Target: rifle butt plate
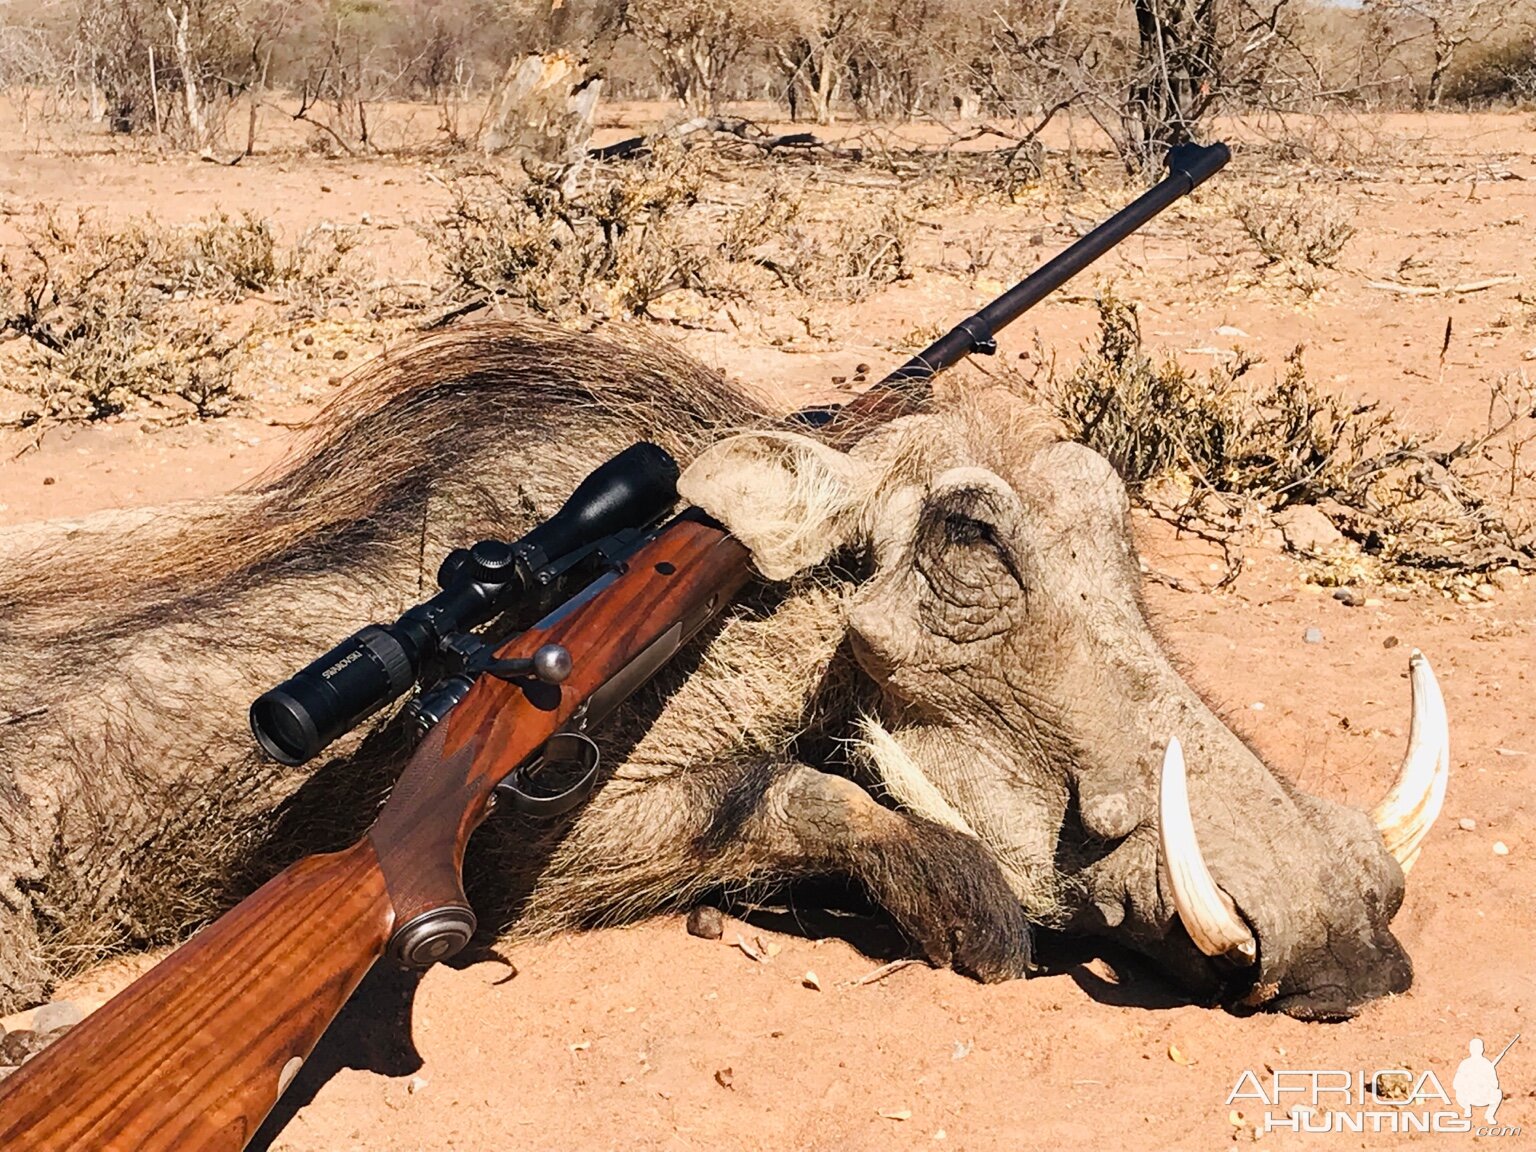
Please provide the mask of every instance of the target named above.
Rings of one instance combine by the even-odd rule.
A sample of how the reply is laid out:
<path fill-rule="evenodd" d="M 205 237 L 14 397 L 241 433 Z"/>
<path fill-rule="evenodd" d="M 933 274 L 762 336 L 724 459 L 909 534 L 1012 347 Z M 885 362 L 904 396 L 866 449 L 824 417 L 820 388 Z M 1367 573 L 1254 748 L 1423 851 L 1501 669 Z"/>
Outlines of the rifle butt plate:
<path fill-rule="evenodd" d="M 407 968 L 425 969 L 456 954 L 466 945 L 476 929 L 477 922 L 472 910 L 465 906 L 448 905 L 428 910 L 413 917 L 394 931 L 388 943 L 387 954 Z"/>

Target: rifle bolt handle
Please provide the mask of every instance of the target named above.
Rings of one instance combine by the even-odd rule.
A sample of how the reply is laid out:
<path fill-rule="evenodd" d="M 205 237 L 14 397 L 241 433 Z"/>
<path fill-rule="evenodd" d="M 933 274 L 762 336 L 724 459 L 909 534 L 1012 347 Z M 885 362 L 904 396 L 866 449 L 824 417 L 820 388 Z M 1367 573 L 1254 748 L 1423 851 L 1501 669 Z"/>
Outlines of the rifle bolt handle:
<path fill-rule="evenodd" d="M 551 684 L 561 684 L 570 676 L 573 665 L 571 653 L 564 646 L 557 644 L 545 644 L 536 650 L 532 657 L 532 672 L 539 680 Z"/>

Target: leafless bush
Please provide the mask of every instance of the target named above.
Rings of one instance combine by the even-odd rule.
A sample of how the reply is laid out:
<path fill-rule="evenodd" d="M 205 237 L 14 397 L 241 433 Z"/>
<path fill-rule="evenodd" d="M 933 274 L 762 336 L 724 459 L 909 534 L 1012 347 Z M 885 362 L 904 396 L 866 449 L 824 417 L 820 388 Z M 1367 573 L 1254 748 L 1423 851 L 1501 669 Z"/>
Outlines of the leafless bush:
<path fill-rule="evenodd" d="M 558 171 L 532 172 L 522 181 L 483 171 L 452 182 L 453 204 L 445 216 L 424 229 L 447 279 L 446 294 L 461 299 L 504 296 L 549 314 L 643 315 L 666 293 L 682 290 L 717 299 L 735 298 L 773 279 L 794 293 L 819 299 L 853 300 L 906 275 L 911 224 L 894 200 L 876 201 L 813 220 L 800 193 L 788 180 L 776 179 L 737 206 L 700 203 L 702 160 L 674 142 L 661 140 L 642 162 L 584 169 L 581 175 Z"/>
<path fill-rule="evenodd" d="M 69 218 L 49 214 L 27 241 L 27 260 L 18 267 L 8 262 L 0 269 L 6 288 L 3 329 L 28 340 L 33 377 L 26 388 L 40 406 L 22 417 L 22 422 L 92 420 L 117 414 L 146 401 L 175 410 L 174 399 L 183 402 L 199 418 L 227 412 L 237 398 L 232 383 L 239 340 L 220 336 L 216 328 L 166 307 L 173 281 L 166 278 L 166 270 L 186 266 L 169 234 L 142 223 L 115 230 L 97 225 L 82 213 Z"/>
<path fill-rule="evenodd" d="M 305 230 L 292 245 L 278 251 L 273 285 L 280 298 L 290 306 L 290 318 L 297 319 L 324 316 L 340 303 L 357 301 L 366 295 L 362 268 L 355 254 L 361 242 L 355 230 L 332 224 L 321 224 Z"/>
<path fill-rule="evenodd" d="M 331 224 L 318 225 L 303 232 L 292 245 L 283 245 L 268 220 L 248 211 L 234 217 L 220 211 L 184 228 L 166 228 L 147 221 L 129 226 L 122 235 L 137 235 L 150 249 L 147 260 L 154 271 L 153 286 L 165 293 L 229 302 L 266 293 L 292 306 L 294 317 L 321 315 L 340 300 L 354 300 L 361 290 L 360 271 L 351 255 L 359 243 L 354 230 Z"/>
<path fill-rule="evenodd" d="M 1233 212 L 1240 225 L 1268 263 L 1317 268 L 1334 266 L 1344 247 L 1357 231 L 1348 221 L 1348 213 L 1329 197 L 1298 190 L 1266 190 L 1236 199 Z"/>
<path fill-rule="evenodd" d="M 817 227 L 809 222 L 791 224 L 785 231 L 783 259 L 763 260 L 787 285 L 810 297 L 827 300 L 858 301 L 880 287 L 909 277 L 907 254 L 911 242 L 912 224 L 897 205 L 873 203 L 844 213 L 829 227 Z"/>
<path fill-rule="evenodd" d="M 508 296 L 541 312 L 558 315 L 598 312 L 643 313 L 659 295 L 690 282 L 700 243 L 672 227 L 668 218 L 696 201 L 701 177 L 698 161 L 676 146 L 661 146 L 643 163 L 589 174 L 583 187 L 567 172 L 548 170 L 531 173 L 521 182 L 491 171 L 462 178 L 453 185 L 454 201 L 447 215 L 426 230 L 448 279 L 448 291 L 463 297 Z"/>
<path fill-rule="evenodd" d="M 1256 513 L 1268 515 L 1298 504 L 1319 507 L 1355 547 L 1349 556 L 1317 557 L 1324 576 L 1345 564 L 1352 576 L 1451 584 L 1506 567 L 1536 569 L 1536 525 L 1525 493 L 1535 476 L 1529 446 L 1536 441 L 1536 400 L 1529 380 L 1505 377 L 1492 385 L 1487 425 L 1481 434 L 1445 449 L 1428 446 L 1375 404 L 1356 404 L 1319 392 L 1306 375 L 1300 348 L 1287 357 L 1284 372 L 1266 388 L 1249 386 L 1257 361 L 1240 355 L 1232 365 L 1199 377 L 1170 358 L 1157 361 L 1143 350 L 1135 308 L 1107 296 L 1101 299 L 1099 345 L 1064 375 L 1044 356 L 1033 384 L 1042 400 L 1064 420 L 1070 435 L 1101 452 L 1114 463 L 1134 493 L 1163 517 L 1228 540 Z"/>
<path fill-rule="evenodd" d="M 245 342 L 208 316 L 207 307 L 267 292 L 290 307 L 290 315 L 321 314 L 339 297 L 354 297 L 360 289 L 349 255 L 353 240 L 343 229 L 314 230 L 285 248 L 267 223 L 252 215 L 215 215 L 180 230 L 142 220 L 115 227 L 99 223 L 82 211 L 69 216 L 41 210 L 36 223 L 25 230 L 25 255 L 0 262 L 0 333 L 26 340 L 28 377 L 19 383 L 37 404 L 21 416 L 22 423 L 96 420 L 145 404 L 176 414 L 202 418 L 228 413 L 240 399 L 234 384 Z"/>
<path fill-rule="evenodd" d="M 163 231 L 155 238 L 156 262 L 162 283 L 168 288 L 200 296 L 230 300 L 268 289 L 278 278 L 278 245 L 270 223 L 248 211 L 237 218 L 219 212 L 176 234 Z"/>
<path fill-rule="evenodd" d="M 627 27 L 652 54 L 671 91 L 683 107 L 699 115 L 716 111 L 726 71 L 753 45 L 758 35 L 764 31 L 762 9 L 751 5 L 732 3 L 728 0 L 632 0 L 625 8 Z"/>

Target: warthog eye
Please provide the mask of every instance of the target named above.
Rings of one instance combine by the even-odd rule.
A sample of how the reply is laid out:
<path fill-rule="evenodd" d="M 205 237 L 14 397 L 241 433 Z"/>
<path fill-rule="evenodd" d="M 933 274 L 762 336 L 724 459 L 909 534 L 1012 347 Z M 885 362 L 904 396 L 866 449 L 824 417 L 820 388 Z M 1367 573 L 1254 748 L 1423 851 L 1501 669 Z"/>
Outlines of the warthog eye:
<path fill-rule="evenodd" d="M 1020 588 L 1025 584 L 1003 529 L 988 515 L 1001 510 L 995 508 L 990 494 L 984 490 L 962 489 L 945 494 L 928 509 L 919 532 L 918 565 L 930 581 L 945 589 L 953 597 L 968 601 L 979 595 L 984 601 L 999 591 L 997 578 L 1005 576 Z M 977 590 L 969 593 L 962 590 L 968 586 Z"/>
<path fill-rule="evenodd" d="M 983 542 L 992 547 L 998 547 L 998 543 L 993 525 L 960 513 L 950 513 L 945 518 L 945 532 L 949 544 L 970 546 Z"/>

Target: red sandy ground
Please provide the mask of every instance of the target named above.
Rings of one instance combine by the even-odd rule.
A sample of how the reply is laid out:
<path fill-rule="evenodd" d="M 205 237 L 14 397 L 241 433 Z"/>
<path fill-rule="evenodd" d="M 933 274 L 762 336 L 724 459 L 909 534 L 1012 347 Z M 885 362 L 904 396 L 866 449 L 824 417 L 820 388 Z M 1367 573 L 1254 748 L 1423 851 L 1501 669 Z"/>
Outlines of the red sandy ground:
<path fill-rule="evenodd" d="M 1408 648 L 1432 658 L 1453 723 L 1453 778 L 1444 815 L 1412 874 L 1408 899 L 1394 926 L 1418 968 L 1408 993 L 1339 1026 L 1239 1015 L 1184 1004 L 1165 984 L 1122 958 L 1073 963 L 1056 976 L 983 988 L 949 972 L 915 965 L 853 985 L 892 954 L 730 920 L 719 943 L 687 936 L 677 918 L 506 951 L 514 967 L 490 961 L 432 971 L 420 982 L 409 1027 L 423 1062 L 411 1073 L 396 1052 L 395 1074 L 328 1066 L 322 1053 L 283 1106 L 281 1127 L 256 1145 L 290 1152 L 427 1152 L 436 1149 L 1212 1148 L 1249 1140 L 1265 1109 L 1225 1101 L 1244 1069 L 1433 1069 L 1447 1088 L 1472 1036 L 1494 1051 L 1525 1030 L 1499 1068 L 1507 1097 L 1499 1119 L 1524 1133 L 1499 1139 L 1516 1148 L 1536 1138 L 1533 625 L 1536 583 L 1515 579 L 1467 603 L 1423 590 L 1382 596 L 1380 606 L 1346 608 L 1278 553 L 1253 547 L 1237 585 L 1221 593 L 1147 590 L 1167 642 L 1208 695 L 1270 761 L 1309 790 L 1366 805 L 1386 786 L 1400 753 L 1408 717 Z M 1148 342 L 1203 363 L 1233 340 L 1212 333 L 1224 323 L 1273 365 L 1299 341 L 1313 377 L 1352 395 L 1385 399 L 1409 423 L 1448 438 L 1476 427 L 1485 402 L 1482 381 L 1528 365 L 1536 324 L 1515 293 L 1531 291 L 1536 226 L 1536 123 L 1527 115 L 1400 118 L 1355 127 L 1373 151 L 1320 194 L 1350 206 L 1360 233 L 1311 297 L 1255 271 L 1217 186 L 1128 244 L 1101 268 L 1123 296 L 1140 301 Z M 315 327 L 319 343 L 306 353 L 276 337 L 262 354 L 271 367 L 246 416 L 152 431 L 142 420 L 50 433 L 34 452 L 13 433 L 0 448 L 0 524 L 228 490 L 279 459 L 289 441 L 283 423 L 312 413 L 337 368 L 351 367 L 391 333 L 344 317 Z M 12 138 L 0 171 L 0 199 L 94 205 L 106 214 L 191 219 L 217 207 L 268 212 L 288 234 L 320 218 L 371 219 L 368 249 L 384 275 L 419 276 L 426 251 L 408 226 L 445 199 L 428 163 L 259 158 L 235 168 Z M 1001 287 L 943 270 L 942 240 L 987 229 L 1011 261 L 999 277 L 1025 269 L 1072 238 L 1060 222 L 1099 216 L 1122 193 L 1043 195 L 948 216 L 942 210 L 921 242 L 930 268 L 858 307 L 823 311 L 821 339 L 767 309 L 738 323 L 710 322 L 680 338 L 700 357 L 780 388 L 789 403 L 830 390 L 830 376 L 896 361 L 892 344 L 918 323 L 948 325 Z M 1080 297 L 1050 301 L 1005 338 L 1003 354 L 1012 357 L 1037 333 L 1067 362 L 1093 329 L 1091 306 Z M 1143 521 L 1141 543 L 1150 566 L 1193 583 L 1215 582 L 1208 546 Z M 1313 1148 L 1450 1147 L 1468 1137 L 1268 1133 L 1264 1145 Z M 1399 276 L 1402 260 L 1421 261 L 1417 283 L 1462 283 L 1512 272 L 1523 281 L 1464 296 L 1402 297 L 1365 286 Z M 115 988 L 132 965 L 109 967 L 80 985 Z M 734 946 L 739 934 L 778 953 L 764 964 Z M 1443 365 L 1438 357 L 1447 316 L 1454 336 Z M 351 365 L 332 364 L 332 347 L 352 347 Z"/>

